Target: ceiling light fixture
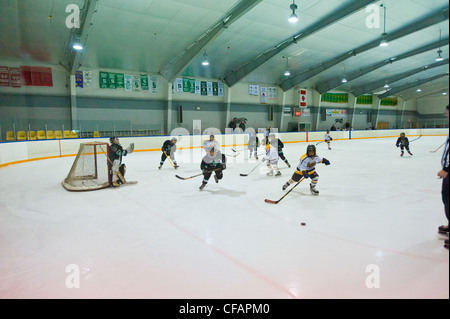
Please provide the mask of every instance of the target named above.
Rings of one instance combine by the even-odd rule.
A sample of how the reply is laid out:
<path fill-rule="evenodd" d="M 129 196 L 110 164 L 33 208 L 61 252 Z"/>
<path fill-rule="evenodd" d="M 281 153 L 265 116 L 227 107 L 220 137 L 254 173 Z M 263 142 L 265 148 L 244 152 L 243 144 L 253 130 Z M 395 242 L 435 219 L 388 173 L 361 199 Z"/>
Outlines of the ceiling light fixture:
<path fill-rule="evenodd" d="M 286 58 L 286 64 L 284 76 L 288 77 L 289 76 L 292 74 L 290 73 L 289 68 L 288 57 L 284 57 L 282 58 Z"/>
<path fill-rule="evenodd" d="M 379 45 L 379 46 L 384 47 L 389 45 L 387 38 L 386 27 L 386 6 L 382 4 L 381 6 L 384 8 L 384 31 L 381 36 L 382 36 L 382 39 Z"/>
<path fill-rule="evenodd" d="M 78 50 L 83 50 L 83 47 L 80 41 L 80 39 L 79 35 L 76 35 L 74 38 L 73 49 Z"/>
<path fill-rule="evenodd" d="M 415 91 L 417 92 L 421 92 L 423 91 L 419 88 Z"/>
<path fill-rule="evenodd" d="M 442 56 L 441 43 L 440 45 L 441 41 L 441 30 L 439 30 L 439 50 L 437 51 L 438 55 L 438 57 L 436 59 L 437 62 L 443 61 L 445 59 Z"/>
<path fill-rule="evenodd" d="M 205 66 L 209 66 L 208 56 L 206 50 L 203 55 L 204 59 L 203 58 L 202 65 Z"/>
<path fill-rule="evenodd" d="M 292 14 L 290 16 L 288 20 L 289 22 L 294 23 L 298 22 L 299 19 L 295 12 L 295 11 L 298 7 L 295 3 L 295 1 L 293 0 L 293 2 L 290 6 L 291 11 L 292 9 Z"/>

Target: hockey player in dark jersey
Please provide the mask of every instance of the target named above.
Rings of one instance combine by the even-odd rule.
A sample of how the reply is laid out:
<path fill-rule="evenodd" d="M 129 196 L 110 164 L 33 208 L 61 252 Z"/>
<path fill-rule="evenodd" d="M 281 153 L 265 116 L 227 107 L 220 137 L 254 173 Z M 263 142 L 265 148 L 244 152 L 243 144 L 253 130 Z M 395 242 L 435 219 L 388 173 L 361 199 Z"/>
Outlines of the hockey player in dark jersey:
<path fill-rule="evenodd" d="M 280 139 L 276 138 L 275 134 L 270 134 L 269 137 L 270 141 L 269 141 L 271 145 L 277 148 L 279 157 L 281 159 L 286 163 L 288 167 L 291 167 L 290 163 L 288 161 L 285 157 L 283 151 L 284 145 L 282 141 Z"/>
<path fill-rule="evenodd" d="M 315 145 L 308 145 L 307 149 L 305 154 L 301 157 L 300 162 L 296 170 L 289 181 L 284 184 L 282 189 L 285 190 L 291 184 L 295 182 L 299 182 L 302 177 L 306 179 L 311 178 L 310 190 L 313 195 L 319 195 L 319 192 L 316 188 L 319 176 L 315 170 L 316 164 L 321 163 L 326 165 L 330 165 L 330 161 L 324 158 L 320 158 L 316 153 L 316 149 Z"/>
<path fill-rule="evenodd" d="M 252 156 L 253 152 L 255 152 L 255 159 L 258 160 L 258 157 L 257 150 L 260 144 L 259 143 L 259 139 L 256 135 L 256 133 L 252 133 L 251 137 L 249 138 L 248 145 L 248 149 L 250 153 L 249 156 L 250 159 Z"/>
<path fill-rule="evenodd" d="M 176 151 L 176 146 L 177 138 L 174 137 L 170 140 L 166 140 L 163 145 L 161 149 L 163 153 L 162 154 L 159 169 L 161 169 L 166 159 L 169 157 L 173 164 L 173 166 L 176 170 L 179 167 L 175 159 L 174 154 Z"/>
<path fill-rule="evenodd" d="M 126 167 L 122 162 L 122 157 L 128 154 L 133 152 L 134 148 L 134 143 L 131 143 L 128 148 L 124 150 L 120 143 L 118 138 L 113 135 L 110 139 L 110 145 L 108 153 L 108 157 L 110 161 L 111 167 L 110 171 L 111 179 L 111 186 L 116 187 L 125 182 L 124 175 L 125 177 Z"/>
<path fill-rule="evenodd" d="M 200 167 L 203 173 L 204 178 L 200 187 L 199 188 L 201 191 L 205 187 L 209 180 L 212 174 L 214 173 L 214 178 L 217 184 L 223 177 L 223 172 L 226 168 L 226 159 L 225 155 L 218 151 L 213 148 L 211 148 L 207 154 L 203 158 Z"/>
<path fill-rule="evenodd" d="M 409 145 L 409 141 L 407 137 L 406 138 L 405 133 L 402 132 L 397 140 L 396 145 L 398 147 L 400 147 L 401 151 L 401 155 L 399 156 L 403 156 L 404 154 L 404 149 L 406 149 L 409 154 L 412 155 L 414 155 L 410 152 Z"/>

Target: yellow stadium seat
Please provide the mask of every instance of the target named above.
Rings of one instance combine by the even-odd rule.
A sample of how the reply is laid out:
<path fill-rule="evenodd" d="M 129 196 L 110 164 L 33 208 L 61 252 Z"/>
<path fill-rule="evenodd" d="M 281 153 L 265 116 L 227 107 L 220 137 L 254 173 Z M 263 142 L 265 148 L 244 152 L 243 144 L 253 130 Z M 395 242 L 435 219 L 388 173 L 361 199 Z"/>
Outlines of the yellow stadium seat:
<path fill-rule="evenodd" d="M 26 132 L 24 131 L 18 131 L 17 136 L 17 140 L 19 141 L 23 141 L 27 140 Z"/>
<path fill-rule="evenodd" d="M 48 130 L 46 134 L 46 138 L 49 139 L 55 139 L 54 132 L 52 130 Z"/>
<path fill-rule="evenodd" d="M 7 131 L 6 141 L 15 141 L 15 136 L 13 131 Z"/>
<path fill-rule="evenodd" d="M 46 134 L 44 130 L 41 130 L 37 131 L 37 139 L 40 140 L 45 140 L 46 138 Z"/>
<path fill-rule="evenodd" d="M 71 131 L 67 130 L 64 130 L 64 138 L 71 138 Z"/>
<path fill-rule="evenodd" d="M 100 133 L 98 131 L 94 131 L 93 137 L 100 137 Z"/>
<path fill-rule="evenodd" d="M 34 140 L 38 139 L 36 137 L 36 132 L 34 131 L 30 131 L 28 132 L 27 133 L 27 139 L 30 140 Z"/>
<path fill-rule="evenodd" d="M 74 131 L 72 131 L 71 134 L 71 138 L 78 138 L 78 134 Z"/>
<path fill-rule="evenodd" d="M 54 135 L 56 139 L 62 139 L 64 138 L 63 135 L 62 131 L 58 130 L 56 131 L 54 131 Z"/>

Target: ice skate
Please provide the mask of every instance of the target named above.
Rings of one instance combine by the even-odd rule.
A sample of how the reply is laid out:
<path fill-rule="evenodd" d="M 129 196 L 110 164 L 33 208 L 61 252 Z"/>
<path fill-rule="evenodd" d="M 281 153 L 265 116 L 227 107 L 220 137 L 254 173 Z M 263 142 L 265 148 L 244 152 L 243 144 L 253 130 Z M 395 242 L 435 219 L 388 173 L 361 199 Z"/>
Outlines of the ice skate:
<path fill-rule="evenodd" d="M 199 188 L 199 190 L 203 190 L 204 188 L 207 184 L 208 183 L 202 183 L 202 184 Z"/>
<path fill-rule="evenodd" d="M 319 191 L 315 188 L 316 187 L 310 184 L 310 190 L 312 194 L 317 196 L 318 194 L 319 196 Z"/>
<path fill-rule="evenodd" d="M 444 225 L 440 226 L 438 229 L 438 233 L 446 235 L 450 234 L 449 233 L 449 227 Z"/>
<path fill-rule="evenodd" d="M 215 175 L 214 176 L 215 182 L 218 183 L 219 181 L 218 177 Z"/>
<path fill-rule="evenodd" d="M 159 164 L 161 165 L 157 168 L 160 169 L 162 168 L 162 164 Z"/>
<path fill-rule="evenodd" d="M 408 151 L 409 155 L 413 156 L 411 155 L 414 155 L 412 153 Z"/>
<path fill-rule="evenodd" d="M 285 161 L 285 162 L 289 168 L 291 167 L 290 163 L 287 161 Z"/>
<path fill-rule="evenodd" d="M 449 249 L 449 240 L 445 240 L 444 245 L 445 248 L 448 249 Z"/>
<path fill-rule="evenodd" d="M 287 189 L 287 186 L 288 188 L 290 184 L 291 183 L 287 182 L 283 185 L 282 189 L 283 191 Z"/>
<path fill-rule="evenodd" d="M 274 174 L 273 170 L 270 171 L 265 175 L 269 176 L 273 176 Z"/>
<path fill-rule="evenodd" d="M 276 171 L 278 172 L 274 175 L 277 176 L 281 176 L 281 172 L 280 171 Z"/>
<path fill-rule="evenodd" d="M 402 151 L 400 156 L 402 157 L 404 155 L 404 151 L 403 153 Z"/>
<path fill-rule="evenodd" d="M 174 168 L 177 169 L 179 167 L 175 162 L 174 164 Z"/>

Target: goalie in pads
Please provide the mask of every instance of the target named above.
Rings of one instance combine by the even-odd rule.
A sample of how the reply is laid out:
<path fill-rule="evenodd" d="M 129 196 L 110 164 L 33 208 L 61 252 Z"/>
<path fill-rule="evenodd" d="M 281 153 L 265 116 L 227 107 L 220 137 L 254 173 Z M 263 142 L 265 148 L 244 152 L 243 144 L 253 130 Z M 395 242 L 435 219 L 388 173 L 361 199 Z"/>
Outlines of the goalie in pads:
<path fill-rule="evenodd" d="M 114 136 L 110 137 L 110 144 L 109 151 L 108 157 L 111 164 L 111 172 L 110 170 L 111 177 L 111 186 L 116 187 L 122 184 L 127 183 L 124 177 L 126 172 L 126 166 L 122 162 L 122 157 L 134 151 L 134 143 L 131 143 L 128 148 L 124 150 L 120 143 L 118 138 Z"/>

